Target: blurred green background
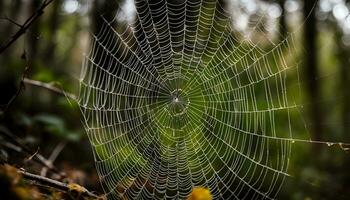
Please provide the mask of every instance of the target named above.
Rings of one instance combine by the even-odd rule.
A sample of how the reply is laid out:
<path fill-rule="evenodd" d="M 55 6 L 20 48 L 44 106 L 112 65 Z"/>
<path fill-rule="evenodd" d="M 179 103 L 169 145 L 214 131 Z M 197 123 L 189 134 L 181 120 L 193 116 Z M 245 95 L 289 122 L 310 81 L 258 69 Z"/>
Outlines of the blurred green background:
<path fill-rule="evenodd" d="M 63 147 L 53 164 L 67 173 L 70 178 L 92 190 L 102 192 L 94 166 L 91 148 L 81 122 L 82 117 L 77 103 L 67 100 L 66 96 L 28 83 L 19 91 L 23 74 L 29 79 L 39 81 L 72 94 L 78 94 L 80 68 L 82 64 L 83 53 L 87 53 L 91 34 L 98 31 L 102 23 L 100 15 L 117 17 L 117 23 L 122 25 L 132 21 L 135 14 L 132 0 L 119 1 L 99 0 L 56 0 L 49 5 L 42 16 L 10 47 L 0 54 L 0 131 L 9 133 L 18 137 L 33 150 L 37 150 L 46 157 L 50 156 L 55 149 Z M 263 19 L 262 26 L 263 32 L 259 29 L 252 40 L 259 40 L 259 34 L 263 34 L 277 44 L 290 32 L 295 32 L 295 48 L 302 53 L 300 57 L 290 58 L 300 62 L 300 82 L 293 81 L 300 85 L 302 95 L 301 102 L 304 106 L 300 114 L 305 128 L 293 130 L 293 137 L 313 140 L 350 143 L 350 33 L 349 2 L 344 0 L 321 0 L 317 1 L 307 0 L 303 1 L 293 0 L 226 0 L 225 4 L 233 17 L 233 27 L 243 35 L 251 29 L 257 27 L 256 19 Z M 289 171 L 292 177 L 287 178 L 278 199 L 350 199 L 350 155 L 345 146 L 305 143 L 296 143 L 293 148 Z M 15 23 L 22 24 L 41 4 L 43 0 L 0 0 L 0 44 L 4 45 L 19 28 Z M 26 162 L 5 144 L 8 139 L 4 134 L 0 135 L 2 159 L 17 166 L 29 169 L 34 172 L 41 172 L 40 167 Z"/>

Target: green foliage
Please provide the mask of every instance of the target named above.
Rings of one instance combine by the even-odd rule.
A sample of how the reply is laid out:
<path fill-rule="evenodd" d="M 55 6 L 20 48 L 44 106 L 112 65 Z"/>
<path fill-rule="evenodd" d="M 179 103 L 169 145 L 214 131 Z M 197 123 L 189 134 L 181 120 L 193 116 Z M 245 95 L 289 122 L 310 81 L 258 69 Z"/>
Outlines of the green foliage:
<path fill-rule="evenodd" d="M 39 128 L 43 130 L 48 133 L 52 134 L 61 139 L 71 141 L 79 141 L 82 135 L 82 133 L 77 132 L 67 129 L 64 119 L 61 118 L 57 116 L 48 114 L 41 114 L 34 116 L 32 119 L 35 124 L 39 126 Z"/>

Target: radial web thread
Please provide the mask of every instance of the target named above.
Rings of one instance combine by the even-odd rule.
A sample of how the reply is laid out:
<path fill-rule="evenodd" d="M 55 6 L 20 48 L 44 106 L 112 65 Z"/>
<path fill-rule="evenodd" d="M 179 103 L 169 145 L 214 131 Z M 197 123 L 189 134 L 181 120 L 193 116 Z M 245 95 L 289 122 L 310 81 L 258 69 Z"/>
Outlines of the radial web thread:
<path fill-rule="evenodd" d="M 109 199 L 186 199 L 193 188 L 198 186 L 209 188 L 214 199 L 275 199 L 284 179 L 288 176 L 287 169 L 293 141 L 292 136 L 291 115 L 298 113 L 297 103 L 293 100 L 297 84 L 289 85 L 297 82 L 298 65 L 285 55 L 296 55 L 292 33 L 276 44 L 266 39 L 272 48 L 265 49 L 248 37 L 241 36 L 233 28 L 231 19 L 221 1 L 201 0 L 184 0 L 180 1 L 150 0 L 135 2 L 136 14 L 134 22 L 121 31 L 112 26 L 115 19 L 110 22 L 106 19 L 99 33 L 93 36 L 91 50 L 85 57 L 80 80 L 80 92 L 78 101 L 83 115 L 87 134 L 92 145 L 97 169 L 103 188 Z M 257 24 L 253 29 L 259 32 L 261 27 Z"/>

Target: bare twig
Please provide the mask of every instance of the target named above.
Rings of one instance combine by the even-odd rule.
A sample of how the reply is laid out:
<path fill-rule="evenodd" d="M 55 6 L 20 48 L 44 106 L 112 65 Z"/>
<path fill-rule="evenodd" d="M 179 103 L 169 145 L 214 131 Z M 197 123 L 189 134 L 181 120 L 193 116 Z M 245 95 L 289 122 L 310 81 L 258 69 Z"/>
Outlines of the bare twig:
<path fill-rule="evenodd" d="M 70 194 L 73 192 L 77 192 L 83 196 L 86 197 L 97 199 L 101 199 L 103 197 L 100 197 L 93 193 L 89 191 L 85 188 L 79 185 L 75 184 L 64 183 L 59 181 L 55 180 L 42 176 L 30 173 L 23 170 L 18 170 L 19 173 L 26 179 L 32 181 L 33 184 L 43 187 L 48 187 L 56 189 L 66 193 Z"/>
<path fill-rule="evenodd" d="M 51 3 L 55 0 L 45 0 L 41 6 L 28 18 L 17 32 L 13 35 L 11 37 L 5 44 L 0 47 L 0 54 L 2 53 L 9 47 L 19 38 L 23 35 L 32 24 L 44 13 L 44 9 Z"/>
<path fill-rule="evenodd" d="M 38 181 L 37 182 L 47 186 L 54 187 L 57 189 L 64 191 L 68 190 L 67 189 L 67 184 L 63 183 L 59 181 L 55 180 L 49 178 L 34 174 L 27 172 L 22 169 L 21 169 L 17 171 L 24 176 L 23 177 L 23 178 L 34 181 Z"/>
<path fill-rule="evenodd" d="M 28 64 L 23 73 L 22 78 L 20 82 L 19 88 L 16 93 L 10 100 L 6 105 L 4 110 L 3 113 L 6 113 L 9 108 L 19 95 L 23 88 L 24 89 L 25 88 L 25 84 L 31 85 L 49 90 L 57 94 L 62 95 L 72 100 L 76 100 L 78 98 L 74 94 L 66 92 L 50 83 L 46 83 L 39 81 L 26 78 L 28 72 L 30 68 L 30 65 Z"/>
<path fill-rule="evenodd" d="M 28 158 L 25 160 L 27 162 L 32 160 L 38 153 L 40 149 L 39 146 L 36 151 L 35 151 L 33 155 L 32 155 Z"/>
<path fill-rule="evenodd" d="M 60 142 L 55 148 L 52 152 L 49 158 L 48 159 L 48 160 L 52 166 L 54 162 L 65 146 L 66 146 L 67 142 L 65 141 L 62 142 Z M 46 176 L 48 169 L 48 168 L 44 166 L 41 171 L 40 175 L 42 176 Z"/>
<path fill-rule="evenodd" d="M 4 20 L 8 21 L 13 24 L 21 28 L 22 26 L 22 25 L 11 19 L 7 17 L 1 17 L 0 20 Z"/>
<path fill-rule="evenodd" d="M 67 97 L 73 100 L 77 99 L 75 98 L 77 97 L 73 94 L 65 92 L 61 89 L 52 85 L 53 84 L 47 83 L 46 83 L 39 81 L 26 78 L 24 78 L 23 81 L 23 83 L 31 85 L 38 87 L 44 88 L 56 93 Z"/>
<path fill-rule="evenodd" d="M 9 142 L 2 144 L 18 152 L 23 153 L 31 157 L 36 158 L 32 160 L 34 160 L 38 163 L 47 168 L 52 172 L 55 174 L 59 175 L 60 178 L 64 178 L 65 176 L 65 174 L 59 171 L 56 167 L 52 165 L 52 163 L 39 153 L 37 152 L 35 152 L 30 149 L 23 143 L 21 139 L 11 133 L 10 131 L 3 127 L 0 127 L 0 133 L 13 142 L 9 143 Z"/>
<path fill-rule="evenodd" d="M 30 65 L 28 61 L 27 60 L 27 64 L 22 75 L 18 90 L 16 92 L 13 96 L 5 106 L 4 111 L 3 109 L 3 114 L 6 113 L 12 104 L 20 94 L 23 88 L 24 88 L 24 84 L 23 81 L 27 75 L 28 71 L 29 73 Z"/>

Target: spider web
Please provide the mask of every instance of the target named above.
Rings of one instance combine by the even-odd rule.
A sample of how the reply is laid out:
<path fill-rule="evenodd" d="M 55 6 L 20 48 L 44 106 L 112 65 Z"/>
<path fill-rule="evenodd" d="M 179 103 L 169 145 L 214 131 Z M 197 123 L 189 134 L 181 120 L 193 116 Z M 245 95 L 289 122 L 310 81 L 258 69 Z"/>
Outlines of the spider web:
<path fill-rule="evenodd" d="M 273 48 L 262 48 L 259 42 L 254 42 L 250 35 L 241 35 L 230 25 L 232 20 L 221 1 L 204 0 L 160 1 L 153 0 L 145 1 L 135 1 L 136 13 L 134 22 L 121 31 L 114 28 L 113 22 L 106 19 L 99 33 L 93 36 L 91 51 L 85 58 L 80 80 L 80 92 L 78 100 L 84 119 L 87 134 L 92 145 L 97 169 L 104 191 L 109 199 L 185 199 L 194 187 L 207 187 L 215 199 L 275 199 L 286 176 L 292 144 L 296 141 L 292 136 L 291 115 L 298 115 L 298 105 L 294 97 L 297 84 L 290 84 L 298 81 L 298 64 L 290 58 L 297 55 L 292 32 L 282 41 L 276 44 L 264 37 L 259 39 L 269 44 Z M 264 19 L 263 15 L 258 17 L 252 30 L 261 33 L 260 21 Z"/>

